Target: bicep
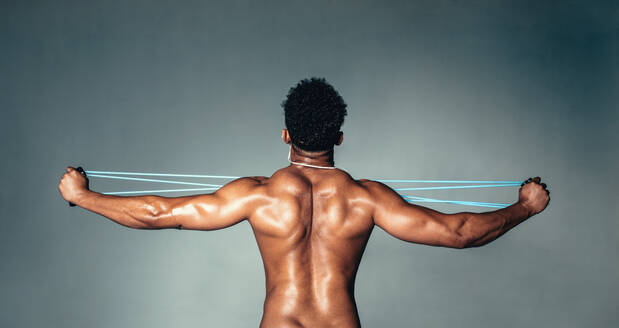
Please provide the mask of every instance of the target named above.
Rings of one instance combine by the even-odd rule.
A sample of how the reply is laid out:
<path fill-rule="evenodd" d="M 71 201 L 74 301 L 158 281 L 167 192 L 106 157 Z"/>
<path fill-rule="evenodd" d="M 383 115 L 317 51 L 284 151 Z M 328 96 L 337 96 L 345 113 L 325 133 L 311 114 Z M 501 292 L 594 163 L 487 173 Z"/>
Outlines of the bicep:
<path fill-rule="evenodd" d="M 434 210 L 406 202 L 403 198 L 390 188 L 382 184 L 374 189 L 375 207 L 373 219 L 375 224 L 391 235 L 399 239 L 409 242 L 436 246 L 453 247 L 459 247 L 463 241 L 457 232 L 459 227 L 462 223 L 458 216 L 449 214 L 445 214 Z"/>

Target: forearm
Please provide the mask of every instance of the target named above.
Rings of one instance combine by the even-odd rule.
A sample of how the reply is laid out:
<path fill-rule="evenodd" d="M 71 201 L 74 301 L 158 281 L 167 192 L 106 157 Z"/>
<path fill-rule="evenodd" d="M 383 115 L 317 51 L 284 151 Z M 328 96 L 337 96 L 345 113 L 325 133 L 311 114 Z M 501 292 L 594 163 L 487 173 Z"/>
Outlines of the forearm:
<path fill-rule="evenodd" d="M 166 212 L 166 206 L 161 197 L 155 196 L 140 196 L 122 197 L 102 194 L 91 191 L 86 191 L 72 202 L 83 208 L 101 215 L 117 223 L 127 227 L 139 229 L 155 229 L 159 228 L 158 223 Z"/>
<path fill-rule="evenodd" d="M 461 217 L 461 222 L 455 232 L 464 239 L 463 247 L 475 247 L 482 246 L 496 239 L 528 218 L 532 216 L 530 212 L 522 203 L 518 202 L 510 206 L 496 211 L 481 213 L 460 213 Z"/>

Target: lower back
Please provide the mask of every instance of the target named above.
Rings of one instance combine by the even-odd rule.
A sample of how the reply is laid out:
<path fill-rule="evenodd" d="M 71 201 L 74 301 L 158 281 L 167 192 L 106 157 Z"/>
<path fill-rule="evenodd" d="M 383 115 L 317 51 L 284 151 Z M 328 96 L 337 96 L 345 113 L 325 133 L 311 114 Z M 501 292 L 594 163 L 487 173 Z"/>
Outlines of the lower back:
<path fill-rule="evenodd" d="M 279 286 L 267 293 L 264 305 L 264 310 L 261 327 L 339 327 L 343 328 L 360 326 L 356 305 L 352 293 L 346 290 L 332 290 L 324 297 L 317 299 L 303 293 L 311 294 L 311 291 L 305 289 L 298 286 Z"/>

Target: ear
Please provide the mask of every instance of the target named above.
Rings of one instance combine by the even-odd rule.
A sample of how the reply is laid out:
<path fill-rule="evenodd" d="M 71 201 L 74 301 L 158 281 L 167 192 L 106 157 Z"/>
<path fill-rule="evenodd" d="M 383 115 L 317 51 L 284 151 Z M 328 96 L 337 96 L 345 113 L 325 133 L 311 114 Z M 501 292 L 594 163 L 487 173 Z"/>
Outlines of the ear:
<path fill-rule="evenodd" d="M 334 144 L 337 146 L 341 145 L 343 141 L 343 132 L 340 131 L 338 134 L 338 138 L 336 143 Z"/>
<path fill-rule="evenodd" d="M 282 140 L 283 140 L 285 144 L 290 144 L 291 140 L 289 133 L 287 129 L 283 129 L 282 132 Z"/>

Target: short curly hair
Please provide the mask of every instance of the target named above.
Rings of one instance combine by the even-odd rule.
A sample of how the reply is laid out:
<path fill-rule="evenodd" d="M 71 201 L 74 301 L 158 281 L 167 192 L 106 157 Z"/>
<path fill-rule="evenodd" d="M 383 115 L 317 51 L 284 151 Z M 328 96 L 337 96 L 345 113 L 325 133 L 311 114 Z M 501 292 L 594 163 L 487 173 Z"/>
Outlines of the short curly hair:
<path fill-rule="evenodd" d="M 303 150 L 310 151 L 323 151 L 332 149 L 337 141 L 341 127 L 347 114 L 346 103 L 336 90 L 323 78 L 313 78 L 302 80 L 289 90 L 287 97 L 282 104 L 284 111 L 286 128 L 288 129 L 293 145 Z"/>

